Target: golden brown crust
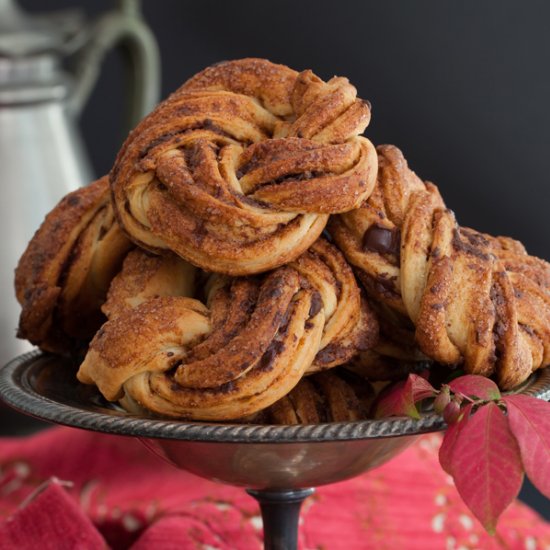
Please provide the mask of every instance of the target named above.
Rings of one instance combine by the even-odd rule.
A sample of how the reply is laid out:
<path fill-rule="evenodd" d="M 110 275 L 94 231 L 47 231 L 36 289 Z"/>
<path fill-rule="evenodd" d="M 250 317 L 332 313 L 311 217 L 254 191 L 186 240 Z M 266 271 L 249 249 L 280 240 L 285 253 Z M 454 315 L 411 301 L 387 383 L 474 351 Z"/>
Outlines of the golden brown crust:
<path fill-rule="evenodd" d="M 200 72 L 155 109 L 130 135 L 121 150 L 110 175 L 117 217 L 131 238 L 141 247 L 157 252 L 169 249 L 195 265 L 211 271 L 233 275 L 244 275 L 262 272 L 292 261 L 309 248 L 322 232 L 330 213 L 345 212 L 358 206 L 371 192 L 375 181 L 377 157 L 372 143 L 359 136 L 370 120 L 370 107 L 356 96 L 356 89 L 344 78 L 334 78 L 325 83 L 309 71 L 298 73 L 286 67 L 257 59 L 246 59 L 220 64 Z"/>
<path fill-rule="evenodd" d="M 32 239 L 20 260 L 15 273 L 15 285 L 17 298 L 22 306 L 18 333 L 18 337 L 27 339 L 44 350 L 65 353 L 88 341 L 103 321 L 100 307 L 105 298 L 109 283 L 119 268 L 124 255 L 131 246 L 130 242 L 123 234 L 115 222 L 110 200 L 108 178 L 104 177 L 90 185 L 68 194 L 46 217 Z"/>
<path fill-rule="evenodd" d="M 521 243 L 505 237 L 492 237 L 457 225 L 453 213 L 446 208 L 435 186 L 422 181 L 410 171 L 400 151 L 391 145 L 378 148 L 380 170 L 375 191 L 359 209 L 336 217 L 331 223 L 330 230 L 337 244 L 355 268 L 370 295 L 396 312 L 411 319 L 416 328 L 416 342 L 426 355 L 442 363 L 463 364 L 468 372 L 489 376 L 495 374 L 500 386 L 507 390 L 525 380 L 533 370 L 550 363 L 550 266 L 542 260 L 528 256 Z"/>
<path fill-rule="evenodd" d="M 113 282 L 105 308 L 110 320 L 96 334 L 77 376 L 83 382 L 96 384 L 107 399 L 120 401 L 129 409 L 139 408 L 161 415 L 207 420 L 236 419 L 256 412 L 272 404 L 290 391 L 306 372 L 327 368 L 344 363 L 376 341 L 377 323 L 361 295 L 350 268 L 336 248 L 321 239 L 299 259 L 266 275 L 246 278 L 230 278 L 213 274 L 205 286 L 206 306 L 197 299 L 181 296 L 186 292 L 179 277 L 167 278 L 166 274 L 180 269 L 175 264 L 184 262 L 173 257 L 155 259 L 138 250 L 132 252 L 125 261 L 123 269 Z"/>
<path fill-rule="evenodd" d="M 149 254 L 139 248 L 129 252 L 124 260 L 122 268 L 124 275 L 115 277 L 110 285 L 107 298 L 101 309 L 106 316 L 111 319 L 119 315 L 124 311 L 132 309 L 151 298 L 162 296 L 183 296 L 192 297 L 195 292 L 195 281 L 196 269 L 192 266 L 175 255 L 168 253 L 162 256 Z"/>
<path fill-rule="evenodd" d="M 341 253 L 324 239 L 319 239 L 310 249 L 290 265 L 299 272 L 307 285 L 313 286 L 320 294 L 324 307 L 325 323 L 319 350 L 312 365 L 308 370 L 309 373 L 328 369 L 347 362 L 360 351 L 371 349 L 378 342 L 378 320 L 356 283 L 352 270 Z"/>
<path fill-rule="evenodd" d="M 263 59 L 248 58 L 237 61 L 229 61 L 218 63 L 205 69 L 189 79 L 183 87 L 187 90 L 214 90 L 218 91 L 229 90 L 235 93 L 257 98 L 271 112 L 278 116 L 287 116 L 291 114 L 290 97 L 298 73 L 282 65 L 270 63 Z"/>

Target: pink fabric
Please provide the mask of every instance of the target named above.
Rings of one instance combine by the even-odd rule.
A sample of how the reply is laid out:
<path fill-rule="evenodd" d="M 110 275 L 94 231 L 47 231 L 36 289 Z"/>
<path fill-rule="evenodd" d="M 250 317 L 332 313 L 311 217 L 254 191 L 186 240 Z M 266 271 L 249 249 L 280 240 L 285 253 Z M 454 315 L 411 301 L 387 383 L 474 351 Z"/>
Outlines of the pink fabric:
<path fill-rule="evenodd" d="M 0 540 L 1 548 L 24 550 L 35 550 L 38 546 L 42 550 L 55 550 L 85 548 L 105 548 L 105 541 L 88 517 L 79 509 L 77 502 L 72 498 L 56 483 L 50 483 L 44 491 L 39 494 L 25 507 L 16 511 L 2 526 L 0 533 Z"/>
<path fill-rule="evenodd" d="M 26 439 L 6 439 L 0 442 L 0 549 L 92 549 L 107 548 L 141 550 L 199 549 L 248 550 L 261 549 L 262 531 L 257 503 L 241 489 L 216 484 L 177 470 L 150 454 L 138 441 L 66 428 L 55 428 Z M 385 549 L 430 550 L 475 548 L 487 550 L 506 548 L 511 550 L 550 549 L 550 526 L 525 505 L 517 502 L 504 513 L 496 537 L 489 537 L 463 505 L 450 479 L 439 467 L 437 460 L 438 436 L 427 436 L 389 463 L 355 479 L 321 488 L 304 503 L 299 537 L 300 549 L 350 550 L 357 549 Z M 52 480 L 52 476 L 73 483 L 69 489 Z"/>

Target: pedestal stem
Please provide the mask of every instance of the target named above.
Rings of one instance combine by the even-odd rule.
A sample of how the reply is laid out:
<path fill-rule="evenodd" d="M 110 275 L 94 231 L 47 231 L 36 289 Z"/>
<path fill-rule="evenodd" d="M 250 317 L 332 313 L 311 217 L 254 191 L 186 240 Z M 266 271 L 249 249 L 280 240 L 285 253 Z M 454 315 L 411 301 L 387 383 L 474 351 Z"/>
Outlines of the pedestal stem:
<path fill-rule="evenodd" d="M 266 490 L 247 490 L 247 492 L 259 502 L 262 515 L 264 534 L 264 550 L 297 550 L 298 523 L 300 511 L 303 500 L 314 493 L 313 487 L 308 489 L 272 491 Z"/>

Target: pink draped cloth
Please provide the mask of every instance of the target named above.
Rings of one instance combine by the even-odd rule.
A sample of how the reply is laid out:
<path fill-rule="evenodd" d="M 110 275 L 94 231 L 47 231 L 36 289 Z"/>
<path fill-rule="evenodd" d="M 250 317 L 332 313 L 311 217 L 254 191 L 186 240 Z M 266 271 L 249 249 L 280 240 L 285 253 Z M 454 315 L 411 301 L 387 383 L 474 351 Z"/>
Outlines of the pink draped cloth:
<path fill-rule="evenodd" d="M 173 549 L 230 550 L 256 550 L 262 548 L 262 527 L 258 504 L 241 489 L 214 483 L 175 469 L 152 455 L 136 440 L 64 428 L 53 428 L 32 437 L 0 440 L 0 549 L 34 550 L 95 549 L 169 550 Z M 550 549 L 550 525 L 525 505 L 515 502 L 502 516 L 496 537 L 488 536 L 463 504 L 450 479 L 441 469 L 437 460 L 439 436 L 431 435 L 425 437 L 386 465 L 351 480 L 319 488 L 303 505 L 298 546 L 304 550 L 402 549 L 409 550 L 476 549 L 541 550 Z"/>

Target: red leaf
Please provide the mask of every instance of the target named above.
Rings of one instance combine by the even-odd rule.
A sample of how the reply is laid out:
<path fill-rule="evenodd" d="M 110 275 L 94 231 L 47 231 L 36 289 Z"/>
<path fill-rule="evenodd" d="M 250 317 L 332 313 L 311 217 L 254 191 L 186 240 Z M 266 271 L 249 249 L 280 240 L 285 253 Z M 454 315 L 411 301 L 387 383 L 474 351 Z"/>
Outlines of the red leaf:
<path fill-rule="evenodd" d="M 491 402 L 479 408 L 474 414 L 455 425 L 454 443 L 443 454 L 444 468 L 453 476 L 457 490 L 468 507 L 490 533 L 494 533 L 498 518 L 518 494 L 523 480 L 523 469 L 518 445 L 509 427 L 507 418 L 495 403 Z"/>
<path fill-rule="evenodd" d="M 434 397 L 437 393 L 434 387 L 424 378 L 420 376 L 413 374 L 409 374 L 407 381 L 406 383 L 410 385 L 414 400 L 416 402 L 420 401 L 429 397 Z"/>
<path fill-rule="evenodd" d="M 391 387 L 386 394 L 383 394 L 376 407 L 376 418 L 391 416 L 408 416 L 418 419 L 420 416 L 415 404 L 417 402 L 428 397 L 433 397 L 436 391 L 426 379 L 414 374 L 410 374 L 406 381 L 398 383 Z"/>
<path fill-rule="evenodd" d="M 546 496 L 550 499 L 550 404 L 542 400 L 522 395 L 512 395 L 504 398 L 508 411 L 508 416 L 510 428 L 519 445 L 524 468 L 528 476 L 536 487 Z"/>
<path fill-rule="evenodd" d="M 495 382 L 485 377 L 477 375 L 464 375 L 453 380 L 448 384 L 453 392 L 459 392 L 469 397 L 476 397 L 483 400 L 495 400 L 500 398 L 501 396 L 499 389 Z"/>
<path fill-rule="evenodd" d="M 416 408 L 410 388 L 406 381 L 401 381 L 390 388 L 387 392 L 383 393 L 377 404 L 376 408 L 375 417 L 379 418 L 391 416 L 409 416 L 415 418 L 419 418 L 419 414 Z"/>
<path fill-rule="evenodd" d="M 439 461 L 441 466 L 449 475 L 453 475 L 452 468 L 453 460 L 454 446 L 461 431 L 464 428 L 473 408 L 473 404 L 469 404 L 463 408 L 457 422 L 449 425 L 445 433 L 439 452 Z"/>

